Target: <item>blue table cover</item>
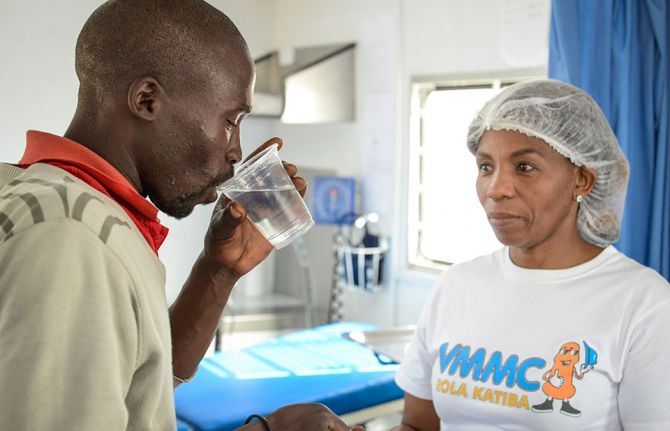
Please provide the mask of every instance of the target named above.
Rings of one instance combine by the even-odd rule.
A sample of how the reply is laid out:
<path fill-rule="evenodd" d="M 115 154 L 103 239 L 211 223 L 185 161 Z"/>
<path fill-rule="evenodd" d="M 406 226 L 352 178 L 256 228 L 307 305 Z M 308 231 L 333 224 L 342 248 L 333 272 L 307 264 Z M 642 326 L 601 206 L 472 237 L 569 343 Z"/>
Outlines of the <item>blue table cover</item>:
<path fill-rule="evenodd" d="M 393 382 L 397 364 L 382 363 L 370 349 L 341 337 L 344 332 L 376 329 L 372 324 L 346 322 L 332 324 L 287 334 L 241 350 L 220 352 L 203 360 L 197 373 L 192 381 L 178 387 L 175 392 L 175 400 L 178 419 L 198 431 L 220 431 L 231 430 L 241 426 L 246 418 L 253 413 L 266 415 L 287 404 L 310 402 L 323 403 L 339 415 L 348 413 L 401 398 L 404 392 Z"/>

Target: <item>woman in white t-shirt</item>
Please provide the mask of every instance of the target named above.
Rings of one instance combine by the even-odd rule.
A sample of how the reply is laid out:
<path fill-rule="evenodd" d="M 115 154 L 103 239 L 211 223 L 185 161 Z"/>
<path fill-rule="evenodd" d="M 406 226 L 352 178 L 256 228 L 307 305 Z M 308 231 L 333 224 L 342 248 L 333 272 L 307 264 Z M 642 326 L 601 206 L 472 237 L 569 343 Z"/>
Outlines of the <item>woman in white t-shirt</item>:
<path fill-rule="evenodd" d="M 511 85 L 487 103 L 469 126 L 468 145 L 478 164 L 477 194 L 498 239 L 506 246 L 500 251 L 452 267 L 440 276 L 420 318 L 415 335 L 395 380 L 406 393 L 402 425 L 395 430 L 670 430 L 670 285 L 656 272 L 624 256 L 611 245 L 618 239 L 628 177 L 628 164 L 603 113 L 589 95 L 574 86 L 551 80 L 537 80 Z"/>

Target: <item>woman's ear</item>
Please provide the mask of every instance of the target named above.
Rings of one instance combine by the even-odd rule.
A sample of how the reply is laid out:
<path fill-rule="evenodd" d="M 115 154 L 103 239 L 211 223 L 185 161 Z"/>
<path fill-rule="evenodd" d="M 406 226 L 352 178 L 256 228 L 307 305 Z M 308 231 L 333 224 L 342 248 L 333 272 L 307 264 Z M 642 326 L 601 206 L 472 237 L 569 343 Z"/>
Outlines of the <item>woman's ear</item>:
<path fill-rule="evenodd" d="M 577 167 L 575 189 L 575 196 L 580 195 L 585 197 L 591 192 L 595 184 L 597 177 L 597 172 L 593 169 L 582 166 L 581 167 Z"/>
<path fill-rule="evenodd" d="M 133 116 L 148 121 L 153 121 L 161 108 L 165 93 L 163 88 L 155 78 L 151 77 L 144 77 L 136 79 L 132 82 L 128 90 L 128 106 Z"/>

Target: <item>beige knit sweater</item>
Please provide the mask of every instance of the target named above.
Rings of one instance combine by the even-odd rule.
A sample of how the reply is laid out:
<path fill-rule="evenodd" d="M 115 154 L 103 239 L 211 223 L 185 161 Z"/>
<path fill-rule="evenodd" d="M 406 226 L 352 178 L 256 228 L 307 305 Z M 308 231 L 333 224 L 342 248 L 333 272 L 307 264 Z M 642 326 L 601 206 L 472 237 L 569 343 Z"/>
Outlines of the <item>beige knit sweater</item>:
<path fill-rule="evenodd" d="M 112 200 L 63 170 L 44 164 L 36 164 L 25 170 L 0 163 L 0 430 L 175 430 L 169 322 L 164 292 L 165 274 L 163 266 L 125 212 Z"/>

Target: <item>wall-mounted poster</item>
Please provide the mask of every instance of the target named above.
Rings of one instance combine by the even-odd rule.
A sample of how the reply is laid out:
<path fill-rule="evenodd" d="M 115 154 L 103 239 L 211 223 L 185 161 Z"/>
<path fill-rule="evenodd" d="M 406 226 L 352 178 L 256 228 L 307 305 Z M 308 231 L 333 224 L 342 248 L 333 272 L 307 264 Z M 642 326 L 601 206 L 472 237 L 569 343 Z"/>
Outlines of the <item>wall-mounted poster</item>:
<path fill-rule="evenodd" d="M 316 224 L 351 224 L 356 217 L 355 213 L 356 209 L 355 205 L 356 197 L 356 182 L 355 178 L 349 177 L 325 176 L 315 176 L 312 181 L 312 215 Z"/>

